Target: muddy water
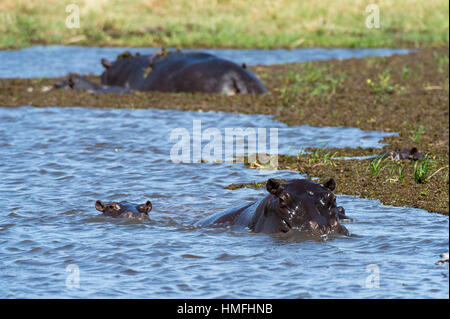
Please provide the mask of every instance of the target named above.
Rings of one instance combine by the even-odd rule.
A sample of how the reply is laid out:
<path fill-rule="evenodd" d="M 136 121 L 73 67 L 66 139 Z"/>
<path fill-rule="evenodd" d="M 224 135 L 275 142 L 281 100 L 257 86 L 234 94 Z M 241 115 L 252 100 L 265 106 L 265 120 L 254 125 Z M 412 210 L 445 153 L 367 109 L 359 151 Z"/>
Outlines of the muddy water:
<path fill-rule="evenodd" d="M 264 190 L 246 189 L 231 191 L 222 188 L 228 184 L 265 180 L 268 173 L 242 168 L 242 164 L 222 163 L 172 163 L 168 154 L 176 141 L 170 141 L 170 131 L 177 127 L 192 132 L 192 120 L 202 120 L 202 128 L 217 127 L 222 133 L 226 127 L 246 127 L 279 128 L 279 148 L 284 152 L 321 143 L 336 146 L 376 146 L 385 134 L 346 128 L 287 127 L 265 116 L 150 110 L 71 108 L 22 108 L 0 108 L 0 298 L 80 297 L 145 298 L 238 298 L 243 297 L 254 298 L 449 298 L 448 265 L 435 265 L 440 253 L 448 250 L 448 217 L 412 208 L 382 206 L 379 202 L 347 196 L 338 196 L 338 202 L 355 221 L 345 224 L 353 236 L 319 241 L 292 241 L 274 236 L 255 234 L 239 228 L 195 228 L 190 226 L 201 217 L 264 196 Z M 126 200 L 139 203 L 149 199 L 153 202 L 152 221 L 144 222 L 116 219 L 100 216 L 93 206 L 97 199 L 108 200 Z M 295 172 L 279 171 L 269 176 L 284 178 L 300 177 Z"/>
<path fill-rule="evenodd" d="M 135 48 L 117 47 L 113 48 L 103 47 L 55 46 L 38 46 L 20 50 L 0 51 L 0 78 L 20 77 L 24 78 L 65 76 L 70 72 L 82 74 L 99 74 L 104 71 L 100 63 L 101 58 L 115 60 L 116 56 L 124 51 L 137 52 L 144 54 L 152 54 L 160 50 L 156 48 Z M 198 51 L 207 52 L 232 61 L 249 65 L 259 64 L 264 65 L 320 60 L 337 59 L 360 58 L 370 56 L 389 56 L 395 54 L 406 54 L 412 51 L 405 49 L 394 49 L 378 48 L 374 49 L 316 48 L 287 50 L 283 49 L 265 50 L 207 49 L 183 50 L 187 52 Z"/>

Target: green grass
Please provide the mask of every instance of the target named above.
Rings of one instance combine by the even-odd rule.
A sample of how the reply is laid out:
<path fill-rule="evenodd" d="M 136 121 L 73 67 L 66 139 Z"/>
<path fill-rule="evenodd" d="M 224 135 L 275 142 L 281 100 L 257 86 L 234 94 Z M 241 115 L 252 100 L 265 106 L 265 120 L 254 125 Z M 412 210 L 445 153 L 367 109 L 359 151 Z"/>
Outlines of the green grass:
<path fill-rule="evenodd" d="M 374 1 L 380 8 L 380 29 L 368 29 L 365 25 L 367 14 L 365 8 L 369 2 L 348 0 L 335 1 L 259 0 L 148 0 L 141 1 L 120 0 L 0 0 L 0 48 L 18 48 L 38 44 L 72 44 L 85 45 L 205 47 L 271 48 L 278 47 L 292 48 L 299 47 L 418 47 L 449 44 L 449 6 L 447 1 L 441 0 L 420 1 L 410 0 L 388 1 Z M 68 29 L 65 25 L 66 17 L 70 14 L 65 12 L 66 5 L 76 3 L 80 9 L 80 29 Z"/>
<path fill-rule="evenodd" d="M 296 96 L 305 95 L 310 97 L 319 96 L 324 99 L 328 99 L 335 94 L 338 87 L 345 80 L 346 74 L 341 72 L 339 75 L 334 75 L 324 66 L 318 66 L 312 62 L 308 62 L 303 64 L 300 72 L 293 70 L 289 70 L 283 81 L 284 85 L 281 89 L 282 106 L 285 107 L 290 106 L 292 101 L 294 100 Z"/>
<path fill-rule="evenodd" d="M 439 52 L 434 52 L 434 58 L 438 65 L 438 71 L 442 73 L 443 72 L 446 70 L 448 70 L 449 64 L 449 56 L 444 54 L 440 54 Z"/>
<path fill-rule="evenodd" d="M 323 148 L 317 148 L 313 150 L 309 159 L 308 160 L 309 165 L 320 164 L 329 164 L 334 165 L 334 161 L 336 158 L 338 154 L 338 152 L 333 153 L 329 152 L 325 152 L 326 148 L 325 147 Z M 302 148 L 297 157 L 299 162 L 300 161 L 301 161 L 303 154 L 303 150 Z"/>
<path fill-rule="evenodd" d="M 382 171 L 389 165 L 387 164 L 383 166 L 382 165 L 382 164 L 385 159 L 385 155 L 379 157 L 374 159 L 370 162 L 368 167 L 369 173 L 371 177 L 375 177 L 379 176 Z"/>
<path fill-rule="evenodd" d="M 391 83 L 391 74 L 389 69 L 385 69 L 382 73 L 378 75 L 378 80 L 374 81 L 370 80 L 372 79 L 367 79 L 367 85 L 371 88 L 374 93 L 379 94 L 386 93 L 390 94 L 394 92 L 395 88 Z"/>
<path fill-rule="evenodd" d="M 429 172 L 431 169 L 431 160 L 426 157 L 422 160 L 416 162 L 414 166 L 414 181 L 417 183 L 422 183 L 427 179 Z"/>
<path fill-rule="evenodd" d="M 413 132 L 410 138 L 413 142 L 418 143 L 421 137 L 425 132 L 425 126 L 423 125 L 419 125 L 415 124 L 413 127 Z"/>
<path fill-rule="evenodd" d="M 404 80 L 408 78 L 410 70 L 407 66 L 404 66 L 402 69 L 402 79 Z"/>
<path fill-rule="evenodd" d="M 404 182 L 405 172 L 405 165 L 401 165 L 398 167 L 398 171 L 399 179 L 402 183 Z"/>

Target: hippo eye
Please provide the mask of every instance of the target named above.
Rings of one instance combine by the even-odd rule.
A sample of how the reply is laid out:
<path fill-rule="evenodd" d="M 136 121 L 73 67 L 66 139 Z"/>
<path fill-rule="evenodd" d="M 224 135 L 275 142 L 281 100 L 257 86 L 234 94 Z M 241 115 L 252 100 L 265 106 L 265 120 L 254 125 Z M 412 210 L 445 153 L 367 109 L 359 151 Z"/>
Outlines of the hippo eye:
<path fill-rule="evenodd" d="M 282 193 L 279 197 L 280 206 L 283 207 L 287 207 L 288 202 L 290 198 L 290 197 L 289 193 Z"/>
<path fill-rule="evenodd" d="M 331 192 L 327 192 L 320 197 L 319 202 L 323 207 L 332 206 L 336 204 L 336 198 Z"/>

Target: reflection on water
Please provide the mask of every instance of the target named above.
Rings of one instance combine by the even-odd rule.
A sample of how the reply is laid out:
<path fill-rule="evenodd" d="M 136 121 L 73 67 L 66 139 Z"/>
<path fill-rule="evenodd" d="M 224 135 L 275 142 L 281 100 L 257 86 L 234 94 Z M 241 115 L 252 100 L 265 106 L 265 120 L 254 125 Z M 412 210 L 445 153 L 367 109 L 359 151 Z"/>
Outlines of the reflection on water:
<path fill-rule="evenodd" d="M 82 74 L 100 74 L 104 70 L 100 63 L 101 57 L 114 61 L 117 55 L 127 50 L 132 53 L 151 54 L 157 52 L 160 48 L 94 47 L 68 46 L 37 46 L 19 50 L 0 51 L 0 78 L 19 77 L 23 78 L 64 76 L 71 72 Z M 198 51 L 207 52 L 232 61 L 239 64 L 244 63 L 248 65 L 265 65 L 335 59 L 361 58 L 368 56 L 389 56 L 395 54 L 406 54 L 413 51 L 405 49 L 396 49 L 376 48 L 372 49 L 318 48 L 307 48 L 290 50 L 282 49 L 265 50 L 251 49 L 247 50 L 235 49 L 207 49 L 183 50 L 187 52 Z"/>
<path fill-rule="evenodd" d="M 440 253 L 448 250 L 448 217 L 412 208 L 383 206 L 379 202 L 347 196 L 338 196 L 338 202 L 355 221 L 346 225 L 353 237 L 338 237 L 328 241 L 313 241 L 291 242 L 279 237 L 253 233 L 237 228 L 196 228 L 191 225 L 203 216 L 265 196 L 265 190 L 245 189 L 230 191 L 223 188 L 229 184 L 264 180 L 269 176 L 256 170 L 243 169 L 241 164 L 221 163 L 171 163 L 168 155 L 173 144 L 169 139 L 171 129 L 177 127 L 191 128 L 192 119 L 200 119 L 205 127 L 271 127 L 279 127 L 279 149 L 317 146 L 318 142 L 330 145 L 351 146 L 375 146 L 384 134 L 339 128 L 287 127 L 264 116 L 153 110 L 70 108 L 22 108 L 0 108 L 0 197 L 2 201 L 0 219 L 0 297 L 64 297 L 175 298 L 214 297 L 237 298 L 336 298 L 397 298 L 449 297 L 448 265 L 435 265 Z M 150 223 L 117 219 L 100 216 L 93 206 L 97 199 L 142 202 L 149 198 L 153 204 Z M 270 176 L 285 178 L 300 177 L 294 172 L 280 171 Z M 371 275 L 378 272 L 379 289 L 374 286 Z M 79 288 L 72 280 L 79 270 Z"/>

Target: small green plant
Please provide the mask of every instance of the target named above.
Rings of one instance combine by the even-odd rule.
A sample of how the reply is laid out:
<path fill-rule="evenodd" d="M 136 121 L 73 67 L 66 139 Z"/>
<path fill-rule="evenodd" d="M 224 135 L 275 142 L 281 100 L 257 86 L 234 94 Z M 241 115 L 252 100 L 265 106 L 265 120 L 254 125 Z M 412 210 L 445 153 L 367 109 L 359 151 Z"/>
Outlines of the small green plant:
<path fill-rule="evenodd" d="M 389 69 L 387 69 L 384 71 L 379 76 L 379 84 L 381 88 L 384 92 L 391 93 L 394 91 L 394 87 L 391 85 L 390 84 L 391 74 Z"/>
<path fill-rule="evenodd" d="M 330 89 L 329 85 L 326 83 L 317 83 L 313 90 L 313 91 L 308 95 L 312 97 L 313 96 L 319 95 L 320 96 L 324 96 L 326 92 Z"/>
<path fill-rule="evenodd" d="M 416 162 L 414 166 L 414 180 L 417 184 L 422 183 L 426 180 L 428 174 L 431 167 L 431 161 L 429 158 L 425 157 L 423 160 L 419 161 Z"/>
<path fill-rule="evenodd" d="M 299 162 L 301 160 L 304 152 L 304 150 L 305 149 L 301 148 L 298 153 L 298 157 L 297 155 Z"/>
<path fill-rule="evenodd" d="M 283 106 L 289 106 L 294 98 L 302 94 L 308 95 L 310 97 L 318 96 L 324 98 L 328 98 L 335 94 L 340 84 L 342 83 L 346 76 L 344 72 L 339 74 L 338 76 L 334 76 L 327 67 L 318 65 L 310 62 L 304 64 L 302 69 L 300 71 L 294 70 L 289 70 L 283 81 L 283 86 L 280 91 L 281 93 L 281 98 Z"/>
<path fill-rule="evenodd" d="M 287 76 L 283 79 L 284 85 L 281 90 L 281 97 L 283 106 L 289 106 L 291 102 L 292 98 L 294 98 L 296 94 L 299 94 L 302 90 L 301 80 L 300 75 L 299 73 L 293 70 L 289 70 Z"/>
<path fill-rule="evenodd" d="M 309 161 L 309 164 L 313 164 L 317 163 L 320 156 L 320 154 L 322 151 L 321 149 L 317 149 L 313 151 L 312 157 Z"/>
<path fill-rule="evenodd" d="M 355 170 L 356 180 L 359 180 L 360 178 L 359 170 L 357 169 Z"/>
<path fill-rule="evenodd" d="M 399 179 L 403 184 L 404 180 L 404 176 L 405 177 L 404 173 L 405 169 L 405 165 L 400 165 L 398 169 Z"/>
<path fill-rule="evenodd" d="M 406 66 L 405 65 L 402 69 L 402 79 L 406 79 L 408 77 L 410 69 Z"/>
<path fill-rule="evenodd" d="M 383 93 L 393 93 L 395 89 L 395 86 L 390 85 L 391 74 L 389 69 L 387 69 L 378 75 L 378 81 L 372 81 L 371 79 L 367 79 L 366 83 L 369 85 L 374 92 L 378 94 Z"/>
<path fill-rule="evenodd" d="M 395 170 L 395 166 L 392 165 L 388 167 L 388 174 L 389 178 L 392 178 L 394 176 Z"/>
<path fill-rule="evenodd" d="M 414 125 L 413 129 L 413 133 L 410 137 L 410 139 L 416 143 L 418 142 L 425 131 L 425 126 L 423 125 Z"/>
<path fill-rule="evenodd" d="M 337 156 L 338 152 L 336 152 L 332 154 L 329 152 L 328 152 L 324 154 L 322 161 L 322 163 L 327 164 L 327 163 L 331 163 L 336 156 Z"/>
<path fill-rule="evenodd" d="M 385 159 L 385 154 L 383 154 L 383 155 L 377 158 L 373 159 L 370 163 L 368 167 L 369 171 L 371 177 L 376 177 L 380 175 L 381 171 L 385 168 L 386 168 L 387 164 L 384 166 L 381 165 L 382 163 Z"/>
<path fill-rule="evenodd" d="M 442 73 L 446 69 L 448 69 L 449 61 L 449 56 L 444 54 L 440 54 L 439 52 L 433 52 L 434 58 L 438 65 L 438 72 Z"/>

